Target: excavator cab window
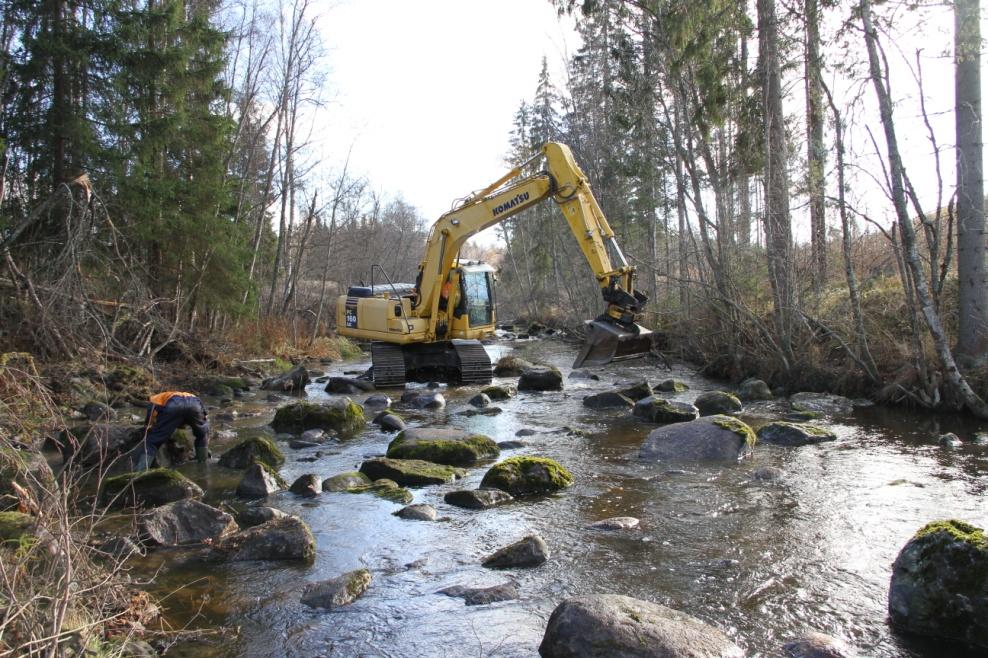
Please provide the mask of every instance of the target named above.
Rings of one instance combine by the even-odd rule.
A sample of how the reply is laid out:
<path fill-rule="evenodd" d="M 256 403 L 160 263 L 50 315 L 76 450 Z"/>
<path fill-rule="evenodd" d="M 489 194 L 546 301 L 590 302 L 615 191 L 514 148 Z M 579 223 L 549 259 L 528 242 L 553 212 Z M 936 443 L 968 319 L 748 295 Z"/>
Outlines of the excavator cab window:
<path fill-rule="evenodd" d="M 467 310 L 470 326 L 475 327 L 492 324 L 493 320 L 493 307 L 494 299 L 491 272 L 476 271 L 474 272 L 464 272 L 462 281 L 467 303 Z"/>

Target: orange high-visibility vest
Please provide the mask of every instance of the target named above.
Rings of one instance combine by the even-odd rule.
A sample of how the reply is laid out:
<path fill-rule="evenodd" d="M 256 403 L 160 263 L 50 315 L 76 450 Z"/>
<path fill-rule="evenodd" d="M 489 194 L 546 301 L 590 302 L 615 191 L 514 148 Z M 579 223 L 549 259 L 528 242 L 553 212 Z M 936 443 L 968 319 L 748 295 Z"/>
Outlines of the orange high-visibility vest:
<path fill-rule="evenodd" d="M 156 406 L 165 406 L 170 399 L 174 397 L 197 397 L 195 394 L 186 392 L 176 391 L 169 391 L 150 396 L 149 400 Z"/>

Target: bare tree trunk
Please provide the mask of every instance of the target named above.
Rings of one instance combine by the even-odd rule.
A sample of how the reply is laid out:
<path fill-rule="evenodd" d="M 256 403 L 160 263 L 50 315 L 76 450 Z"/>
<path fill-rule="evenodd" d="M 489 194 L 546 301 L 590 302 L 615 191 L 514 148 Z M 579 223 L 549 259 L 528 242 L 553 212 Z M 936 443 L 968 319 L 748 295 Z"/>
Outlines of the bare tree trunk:
<path fill-rule="evenodd" d="M 814 288 L 819 295 L 825 283 L 827 272 L 824 171 L 826 152 L 824 144 L 824 114 L 821 84 L 821 66 L 818 0 L 804 0 L 805 32 L 805 78 L 807 145 L 807 184 L 810 214 Z"/>

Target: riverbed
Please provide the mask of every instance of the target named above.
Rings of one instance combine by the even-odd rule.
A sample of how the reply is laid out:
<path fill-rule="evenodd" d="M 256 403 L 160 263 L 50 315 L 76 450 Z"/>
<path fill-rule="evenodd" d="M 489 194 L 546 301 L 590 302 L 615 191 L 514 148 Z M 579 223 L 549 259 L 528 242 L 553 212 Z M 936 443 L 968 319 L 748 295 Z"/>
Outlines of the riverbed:
<path fill-rule="evenodd" d="M 526 393 L 496 405 L 504 410 L 499 416 L 461 416 L 477 388 L 443 388 L 448 407 L 435 411 L 399 410 L 411 427 L 445 425 L 478 431 L 498 441 L 514 440 L 519 430 L 533 430 L 520 448 L 502 451 L 502 458 L 519 454 L 552 457 L 572 471 L 576 484 L 560 494 L 477 512 L 444 504 L 446 491 L 477 487 L 486 469 L 479 466 L 456 484 L 413 489 L 415 502 L 434 505 L 442 518 L 435 522 L 401 520 L 392 514 L 402 506 L 367 494 L 325 493 L 307 500 L 284 491 L 265 501 L 308 522 L 318 543 L 313 565 L 266 562 L 202 566 L 179 550 L 158 551 L 130 562 L 135 576 L 155 576 L 149 589 L 165 599 L 168 620 L 174 627 L 234 629 L 219 639 L 180 643 L 168 652 L 174 656 L 535 656 L 551 610 L 566 597 L 592 593 L 617 593 L 661 603 L 695 616 L 722 630 L 751 656 L 777 656 L 783 643 L 810 629 L 841 638 L 863 656 L 966 656 L 962 651 L 892 633 L 886 621 L 886 597 L 892 563 L 901 547 L 920 526 L 936 518 L 958 518 L 988 528 L 988 447 L 940 448 L 938 434 L 952 430 L 966 440 L 983 427 L 966 418 L 861 406 L 850 416 L 813 421 L 834 430 L 837 441 L 798 448 L 757 445 L 752 458 L 736 465 L 642 463 L 636 450 L 654 425 L 642 423 L 623 410 L 589 410 L 581 399 L 623 380 L 676 378 L 688 384 L 691 390 L 667 396 L 691 402 L 703 390 L 725 390 L 724 384 L 702 378 L 688 367 L 638 360 L 594 369 L 601 381 L 567 379 L 575 349 L 559 341 L 517 343 L 519 355 L 558 365 L 565 379 L 562 392 Z M 392 437 L 371 424 L 355 438 L 297 451 L 280 444 L 288 460 L 280 472 L 289 483 L 306 472 L 325 477 L 356 469 L 365 458 L 384 454 Z M 298 602 L 305 585 L 359 568 L 370 569 L 374 581 L 354 604 L 330 612 L 310 609 Z M 544 537 L 553 555 L 535 569 L 492 571 L 479 566 L 484 556 L 533 532 Z M 238 418 L 219 421 L 230 409 L 211 412 L 216 428 L 235 428 L 242 436 L 264 432 L 278 405 L 258 390 L 237 401 Z M 190 464 L 180 469 L 207 490 L 206 503 L 233 502 L 239 472 Z M 452 585 L 483 587 L 516 582 L 520 599 L 476 607 L 436 592 Z M 588 524 L 613 516 L 636 516 L 642 523 L 636 531 L 591 531 Z M 738 416 L 756 427 L 779 413 L 762 402 Z M 782 480 L 762 483 L 752 474 L 763 465 L 783 469 Z M 368 362 L 335 363 L 327 374 L 366 369 Z M 329 399 L 319 383 L 308 387 L 309 400 Z M 509 348 L 491 347 L 494 359 Z M 517 378 L 495 378 L 495 383 L 515 383 Z"/>

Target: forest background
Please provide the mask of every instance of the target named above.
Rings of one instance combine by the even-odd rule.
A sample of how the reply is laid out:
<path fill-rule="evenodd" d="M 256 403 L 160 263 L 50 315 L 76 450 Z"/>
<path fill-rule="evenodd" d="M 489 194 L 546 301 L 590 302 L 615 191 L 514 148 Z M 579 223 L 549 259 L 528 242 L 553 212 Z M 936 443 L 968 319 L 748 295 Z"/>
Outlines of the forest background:
<path fill-rule="evenodd" d="M 985 248 L 982 157 L 979 6 L 976 0 L 941 3 L 814 0 L 698 3 L 669 0 L 555 0 L 558 11 L 576 21 L 581 46 L 566 62 L 563 80 L 554 80 L 545 61 L 532 97 L 521 102 L 505 146 L 505 166 L 525 161 L 547 140 L 570 144 L 652 301 L 645 323 L 662 333 L 662 347 L 734 382 L 753 375 L 792 390 L 826 390 L 930 407 L 963 408 L 988 418 L 988 265 Z M 328 168 L 312 148 L 315 110 L 326 101 L 328 50 L 320 37 L 318 8 L 308 0 L 283 3 L 174 0 L 93 2 L 0 0 L 0 350 L 28 351 L 47 361 L 164 363 L 178 360 L 214 363 L 233 353 L 290 357 L 333 350 L 334 297 L 380 262 L 395 280 L 413 281 L 429 224 L 412 205 L 376 192 L 373 181 L 352 171 L 345 152 Z M 544 203 L 499 226 L 499 240 L 482 242 L 463 256 L 483 256 L 500 267 L 500 319 L 556 323 L 578 333 L 580 321 L 600 313 L 599 292 L 554 206 Z M 954 98 L 930 94 L 922 72 L 929 57 L 953 58 Z M 950 39 L 926 44 L 916 35 L 942 24 L 955 26 Z M 924 141 L 928 157 L 914 158 L 906 144 Z"/>

